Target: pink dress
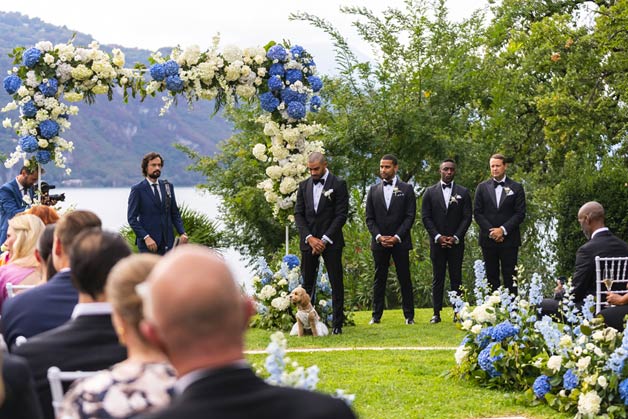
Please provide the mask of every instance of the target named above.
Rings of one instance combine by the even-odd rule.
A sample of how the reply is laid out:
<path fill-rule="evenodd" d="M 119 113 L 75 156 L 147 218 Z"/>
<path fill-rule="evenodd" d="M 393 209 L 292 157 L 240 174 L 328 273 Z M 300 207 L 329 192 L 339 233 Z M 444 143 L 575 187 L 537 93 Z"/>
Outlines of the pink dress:
<path fill-rule="evenodd" d="M 25 267 L 10 263 L 5 265 L 0 266 L 0 313 L 1 311 L 3 302 L 8 296 L 6 289 L 6 284 L 11 282 L 14 286 L 20 284 L 24 279 L 30 275 L 35 271 L 35 267 Z"/>

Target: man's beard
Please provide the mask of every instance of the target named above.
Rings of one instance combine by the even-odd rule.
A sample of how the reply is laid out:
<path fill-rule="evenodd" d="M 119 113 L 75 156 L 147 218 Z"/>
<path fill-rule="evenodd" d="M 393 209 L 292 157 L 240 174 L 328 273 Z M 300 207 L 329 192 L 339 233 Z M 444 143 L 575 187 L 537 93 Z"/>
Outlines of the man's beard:
<path fill-rule="evenodd" d="M 150 178 L 155 180 L 159 178 L 161 173 L 159 170 L 156 171 L 150 174 L 149 175 Z"/>

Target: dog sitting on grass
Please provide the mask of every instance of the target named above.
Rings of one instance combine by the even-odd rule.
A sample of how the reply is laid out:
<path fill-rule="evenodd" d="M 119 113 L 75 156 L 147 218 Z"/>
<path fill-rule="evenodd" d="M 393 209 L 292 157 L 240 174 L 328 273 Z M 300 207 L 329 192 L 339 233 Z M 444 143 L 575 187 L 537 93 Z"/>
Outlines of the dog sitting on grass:
<path fill-rule="evenodd" d="M 325 336 L 329 334 L 327 326 L 322 322 L 321 322 L 318 314 L 311 303 L 311 300 L 305 289 L 299 286 L 290 293 L 289 298 L 292 304 L 294 304 L 297 308 L 296 318 L 297 320 L 292 329 L 289 335 L 305 336 L 303 335 L 310 332 L 314 336 Z"/>

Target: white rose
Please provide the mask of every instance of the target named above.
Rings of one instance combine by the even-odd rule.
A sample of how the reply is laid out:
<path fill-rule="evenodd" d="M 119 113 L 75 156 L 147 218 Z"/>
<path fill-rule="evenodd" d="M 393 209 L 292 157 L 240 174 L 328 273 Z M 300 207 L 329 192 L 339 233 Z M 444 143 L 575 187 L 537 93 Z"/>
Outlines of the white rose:
<path fill-rule="evenodd" d="M 11 119 L 7 117 L 3 120 L 2 124 L 4 128 L 10 128 L 12 127 L 12 123 Z"/>
<path fill-rule="evenodd" d="M 562 363 L 562 357 L 557 355 L 555 355 L 550 357 L 547 363 L 547 367 L 555 373 L 559 371 Z"/>
<path fill-rule="evenodd" d="M 488 303 L 489 303 L 492 305 L 496 305 L 500 303 L 501 301 L 500 297 L 497 295 L 491 295 L 488 299 Z"/>
<path fill-rule="evenodd" d="M 581 371 L 586 370 L 590 364 L 591 358 L 590 356 L 585 356 L 587 357 L 580 358 L 577 362 L 577 368 Z"/>
<path fill-rule="evenodd" d="M 597 384 L 602 388 L 604 389 L 607 387 L 608 383 L 608 381 L 605 376 L 599 376 L 597 380 Z"/>
<path fill-rule="evenodd" d="M 572 345 L 572 340 L 571 336 L 567 335 L 561 335 L 560 341 L 559 342 L 560 346 L 564 347 L 568 347 Z"/>
<path fill-rule="evenodd" d="M 279 286 L 283 286 L 288 284 L 288 281 L 284 278 L 277 282 L 278 287 Z"/>
<path fill-rule="evenodd" d="M 472 325 L 471 332 L 477 335 L 478 334 L 479 334 L 482 329 L 482 326 L 478 324 Z"/>
<path fill-rule="evenodd" d="M 30 95 L 29 89 L 25 86 L 23 85 L 18 88 L 17 93 L 19 96 L 23 98 Z"/>
<path fill-rule="evenodd" d="M 319 305 L 322 307 L 326 307 L 327 305 L 327 301 L 323 299 L 324 300 L 320 300 L 319 303 Z"/>
<path fill-rule="evenodd" d="M 46 64 L 50 65 L 54 63 L 55 62 L 55 58 L 53 55 L 46 53 L 43 59 Z"/>
<path fill-rule="evenodd" d="M 40 138 L 38 141 L 38 145 L 40 148 L 44 148 L 44 149 L 48 147 L 49 143 L 46 139 Z"/>
<path fill-rule="evenodd" d="M 461 345 L 456 349 L 455 356 L 455 360 L 457 364 L 457 365 L 461 365 L 467 358 L 469 353 L 469 347 L 468 349 L 465 345 Z"/>
<path fill-rule="evenodd" d="M 592 334 L 592 336 L 593 340 L 598 341 L 603 340 L 604 338 L 604 332 L 602 331 L 596 331 L 596 332 Z"/>
<path fill-rule="evenodd" d="M 469 330 L 472 328 L 473 324 L 472 320 L 468 319 L 462 323 L 462 329 L 465 330 Z"/>
<path fill-rule="evenodd" d="M 119 49 L 115 47 L 112 51 L 113 57 L 112 61 L 115 66 L 119 67 L 123 67 L 125 63 L 125 56 L 123 52 Z"/>

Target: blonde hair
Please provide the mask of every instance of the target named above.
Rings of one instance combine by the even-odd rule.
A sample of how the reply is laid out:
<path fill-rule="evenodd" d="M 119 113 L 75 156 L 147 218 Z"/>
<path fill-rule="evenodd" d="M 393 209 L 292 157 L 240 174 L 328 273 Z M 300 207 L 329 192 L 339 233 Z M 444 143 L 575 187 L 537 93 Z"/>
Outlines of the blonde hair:
<path fill-rule="evenodd" d="M 133 254 L 123 259 L 112 268 L 107 278 L 105 290 L 107 300 L 111 303 L 113 309 L 139 337 L 143 339 L 142 335 L 139 331 L 139 325 L 143 317 L 143 305 L 142 300 L 135 289 L 137 285 L 144 282 L 153 268 L 161 258 L 155 254 L 141 253 L 143 254 Z"/>
<path fill-rule="evenodd" d="M 37 216 L 30 214 L 21 214 L 9 220 L 8 224 L 15 234 L 15 238 L 10 255 L 10 262 L 25 266 L 37 266 L 37 261 L 34 254 L 40 236 L 43 232 L 45 228 L 43 221 Z"/>

